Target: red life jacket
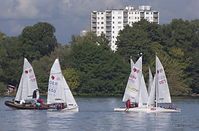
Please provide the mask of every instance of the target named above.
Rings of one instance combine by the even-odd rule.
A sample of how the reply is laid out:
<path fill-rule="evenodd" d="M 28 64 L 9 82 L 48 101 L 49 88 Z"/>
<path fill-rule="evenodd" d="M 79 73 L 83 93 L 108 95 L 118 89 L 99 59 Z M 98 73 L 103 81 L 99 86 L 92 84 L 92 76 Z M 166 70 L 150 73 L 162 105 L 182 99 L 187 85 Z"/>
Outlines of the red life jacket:
<path fill-rule="evenodd" d="M 42 104 L 43 102 L 41 98 L 40 97 L 37 101 Z"/>
<path fill-rule="evenodd" d="M 129 98 L 126 102 L 126 106 L 127 108 L 131 108 L 131 104 Z"/>

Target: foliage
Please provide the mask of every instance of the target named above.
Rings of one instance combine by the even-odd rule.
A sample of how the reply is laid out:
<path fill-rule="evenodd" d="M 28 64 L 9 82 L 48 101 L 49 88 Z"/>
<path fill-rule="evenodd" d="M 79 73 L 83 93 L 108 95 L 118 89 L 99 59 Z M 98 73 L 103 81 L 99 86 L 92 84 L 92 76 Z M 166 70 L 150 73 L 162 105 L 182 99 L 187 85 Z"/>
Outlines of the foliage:
<path fill-rule="evenodd" d="M 48 81 L 50 73 L 50 70 L 53 63 L 55 59 L 55 58 L 47 56 L 45 56 L 43 57 L 38 60 L 34 60 L 32 64 L 32 65 L 34 69 L 35 74 L 37 79 L 38 86 L 40 90 L 40 92 L 44 92 L 43 93 L 47 92 L 48 85 Z"/>
<path fill-rule="evenodd" d="M 127 60 L 129 60 L 130 55 L 135 60 L 138 56 L 139 53 L 143 53 L 145 56 L 144 58 L 143 56 L 144 62 L 145 64 L 147 60 L 148 62 L 149 57 L 152 53 L 149 49 L 154 42 L 160 43 L 161 41 L 161 34 L 160 25 L 155 24 L 147 22 L 146 20 L 141 20 L 140 22 L 134 23 L 132 27 L 128 26 L 126 26 L 124 30 L 121 31 L 119 36 L 117 37 L 117 41 L 116 43 L 118 47 L 117 53 L 123 56 Z"/>
<path fill-rule="evenodd" d="M 53 50 L 58 46 L 55 36 L 54 37 L 55 28 L 51 25 L 47 23 L 38 23 L 30 27 L 25 27 L 21 35 L 17 37 L 7 37 L 5 34 L 1 33 L 0 42 L 0 81 L 5 83 L 10 84 L 17 86 L 19 83 L 20 78 L 23 66 L 23 61 L 24 57 L 29 58 L 27 59 L 31 62 L 34 60 L 39 59 L 44 56 L 46 55 L 50 55 Z"/>
<path fill-rule="evenodd" d="M 132 55 L 134 62 L 138 57 L 139 52 L 143 54 L 143 72 L 146 79 L 148 76 L 148 67 L 152 67 L 152 71 L 155 72 L 155 55 L 157 54 L 165 68 L 169 85 L 172 95 L 186 95 L 191 93 L 199 93 L 199 24 L 199 20 L 187 21 L 180 19 L 173 19 L 171 23 L 163 25 L 159 25 L 142 20 L 133 24 L 133 27 L 127 26 L 120 33 L 117 39 L 117 45 L 118 49 L 115 53 L 111 51 L 109 43 L 104 34 L 98 38 L 95 33 L 89 32 L 84 36 L 77 36 L 73 35 L 71 43 L 67 45 L 61 45 L 57 43 L 55 35 L 55 28 L 51 25 L 47 23 L 38 23 L 32 26 L 25 27 L 21 34 L 15 37 L 9 37 L 0 31 L 0 90 L 4 90 L 2 83 L 18 86 L 22 70 L 24 57 L 28 58 L 34 69 L 39 87 L 40 91 L 44 93 L 47 91 L 48 82 L 50 69 L 55 59 L 59 58 L 63 73 L 74 95 L 119 95 L 123 94 L 130 71 L 129 59 Z"/>
<path fill-rule="evenodd" d="M 188 24 L 187 21 L 178 20 L 174 20 L 171 24 L 161 26 L 148 22 L 144 20 L 133 24 L 133 28 L 128 26 L 122 31 L 120 33 L 117 44 L 118 45 L 118 49 L 117 53 L 128 59 L 129 59 L 130 54 L 135 61 L 136 56 L 139 52 L 143 52 L 143 70 L 144 74 L 148 74 L 148 66 L 153 67 L 156 53 L 160 58 L 165 68 L 170 86 L 171 93 L 174 95 L 185 95 L 191 92 L 190 86 L 192 78 L 189 77 L 189 72 L 186 72 L 189 66 L 191 61 L 190 56 L 186 55 L 190 47 L 185 48 L 186 46 L 190 46 L 191 42 L 189 42 L 193 33 L 189 26 L 184 26 Z"/>
<path fill-rule="evenodd" d="M 92 40 L 85 38 L 82 42 L 82 40 L 76 42 L 72 44 L 72 57 L 73 65 L 72 65 L 75 69 L 79 71 L 80 81 L 80 85 L 78 88 L 78 93 L 81 94 L 90 94 L 95 95 L 93 94 L 100 95 L 104 94 L 110 95 L 119 94 L 123 93 L 128 73 L 128 66 L 123 60 L 121 57 L 115 54 L 111 51 L 109 50 L 105 50 L 103 46 L 96 44 L 96 39 L 92 39 Z M 87 36 L 85 37 L 89 37 L 91 36 Z"/>
<path fill-rule="evenodd" d="M 80 84 L 79 76 L 78 73 L 79 75 L 78 71 L 74 70 L 76 69 L 70 68 L 66 68 L 68 69 L 63 70 L 63 74 L 71 90 L 73 94 L 73 95 L 77 95 L 77 91 Z"/>
<path fill-rule="evenodd" d="M 20 43 L 20 45 L 19 45 L 22 50 L 21 51 L 23 52 L 23 56 L 28 57 L 31 62 L 34 59 L 38 59 L 43 56 L 46 55 L 50 55 L 53 50 L 54 52 L 55 47 L 57 47 L 58 46 L 55 35 L 54 36 L 55 30 L 55 28 L 51 25 L 47 23 L 41 23 L 41 22 L 31 26 L 25 27 L 22 33 L 19 37 Z"/>
<path fill-rule="evenodd" d="M 4 95 L 6 89 L 6 85 L 4 83 L 0 82 L 0 95 Z"/>

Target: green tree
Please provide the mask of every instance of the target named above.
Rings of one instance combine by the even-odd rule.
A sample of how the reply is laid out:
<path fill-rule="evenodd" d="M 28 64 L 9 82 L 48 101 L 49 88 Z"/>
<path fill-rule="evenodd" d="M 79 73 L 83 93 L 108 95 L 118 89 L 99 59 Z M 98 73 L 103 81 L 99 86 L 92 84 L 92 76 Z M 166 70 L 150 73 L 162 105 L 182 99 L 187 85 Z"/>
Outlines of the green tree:
<path fill-rule="evenodd" d="M 47 23 L 43 23 L 41 22 L 31 26 L 25 27 L 22 33 L 19 37 L 20 41 L 21 41 L 20 45 L 19 45 L 22 50 L 21 51 L 23 52 L 23 56 L 28 57 L 31 62 L 34 59 L 38 59 L 43 56 L 48 55 L 50 55 L 53 50 L 54 52 L 54 50 L 58 45 L 56 38 L 54 34 L 55 32 L 55 28 L 51 25 Z"/>
<path fill-rule="evenodd" d="M 128 73 L 130 70 L 130 66 L 126 63 L 124 61 L 122 57 L 121 57 L 109 50 L 106 50 L 104 47 L 97 43 L 97 39 L 90 39 L 90 36 L 84 36 L 89 38 L 80 39 L 80 41 L 76 41 L 76 42 L 72 44 L 72 67 L 76 69 L 79 73 L 80 79 L 80 85 L 77 90 L 80 95 L 88 94 L 97 95 L 111 95 L 122 94 L 124 91 L 128 75 Z"/>
<path fill-rule="evenodd" d="M 79 75 L 78 71 L 74 70 L 76 69 L 70 68 L 68 68 L 62 71 L 64 76 L 66 80 L 68 85 L 69 85 L 69 87 L 71 90 L 73 94 L 73 95 L 77 95 L 77 90 L 80 84 Z"/>
<path fill-rule="evenodd" d="M 172 95 L 187 95 L 191 93 L 191 90 L 188 85 L 187 82 L 188 79 L 185 77 L 187 76 L 184 72 L 184 71 L 187 67 L 189 63 L 183 63 L 177 59 L 175 59 L 168 55 L 168 53 L 164 50 L 164 46 L 161 45 L 157 43 L 153 45 L 152 45 L 151 49 L 155 52 L 157 53 L 157 55 L 159 58 L 164 67 L 166 74 L 169 85 L 170 91 Z M 174 52 L 178 52 L 178 56 L 179 57 L 182 57 L 184 54 L 180 49 L 173 49 Z M 155 62 L 154 60 L 150 62 L 151 64 L 149 65 L 154 65 L 153 71 L 155 72 Z M 181 56 L 179 56 L 179 55 L 183 55 Z"/>
<path fill-rule="evenodd" d="M 161 60 L 165 68 L 165 70 L 168 76 L 168 80 L 170 84 L 171 93 L 174 95 L 182 95 L 189 94 L 190 92 L 189 83 L 187 83 L 191 80 L 188 78 L 188 74 L 186 70 L 190 63 L 190 58 L 185 55 L 186 51 L 179 46 L 177 46 L 183 44 L 181 43 L 176 44 L 178 43 L 175 42 L 179 40 L 189 39 L 190 34 L 192 33 L 184 34 L 186 32 L 182 30 L 177 28 L 178 31 L 174 31 L 175 27 L 171 28 L 172 26 L 167 25 L 161 26 L 156 24 L 150 23 L 144 20 L 141 21 L 136 23 L 131 27 L 127 27 L 122 31 L 121 31 L 116 44 L 118 45 L 118 49 L 117 53 L 121 55 L 127 59 L 129 59 L 129 56 L 132 56 L 134 61 L 138 56 L 136 55 L 140 52 L 144 53 L 143 54 L 143 65 L 147 65 L 147 66 L 143 66 L 143 70 L 144 74 L 148 74 L 148 67 L 154 65 L 155 55 L 157 53 Z M 188 46 L 189 42 L 185 42 L 182 47 Z M 174 44 L 170 43 L 173 39 L 175 41 Z M 182 26 L 180 25 L 176 25 L 180 28 Z M 173 31 L 175 35 L 171 35 Z M 170 35 L 173 38 L 169 38 Z M 152 68 L 153 70 L 154 72 L 154 68 Z M 175 81 L 173 81 L 174 79 L 175 77 Z"/>
<path fill-rule="evenodd" d="M 8 37 L 4 38 L 0 43 L 0 80 L 5 83 L 15 85 L 17 85 L 19 81 L 22 70 L 23 66 L 22 68 L 23 63 L 23 59 L 21 56 L 20 58 L 21 54 L 17 49 L 19 48 L 16 45 L 17 42 L 18 44 L 18 40 L 17 37 Z"/>
<path fill-rule="evenodd" d="M 40 60 L 35 60 L 32 62 L 32 66 L 33 66 L 36 77 L 40 92 L 45 93 L 47 92 L 48 84 L 48 83 L 50 72 L 51 67 L 56 57 L 50 56 L 45 56 L 39 59 Z"/>
<path fill-rule="evenodd" d="M 121 31 L 119 37 L 118 35 L 116 44 L 118 47 L 118 49 L 116 53 L 123 56 L 127 60 L 129 60 L 129 57 L 132 56 L 133 60 L 137 59 L 139 53 L 143 53 L 145 57 L 143 57 L 144 62 L 142 63 L 148 63 L 146 62 L 150 59 L 151 55 L 152 52 L 149 50 L 151 46 L 154 42 L 161 43 L 162 41 L 162 34 L 160 25 L 153 23 L 149 23 L 149 22 L 145 20 L 141 20 L 140 22 L 134 23 L 132 27 L 128 26 L 126 26 L 124 30 Z"/>

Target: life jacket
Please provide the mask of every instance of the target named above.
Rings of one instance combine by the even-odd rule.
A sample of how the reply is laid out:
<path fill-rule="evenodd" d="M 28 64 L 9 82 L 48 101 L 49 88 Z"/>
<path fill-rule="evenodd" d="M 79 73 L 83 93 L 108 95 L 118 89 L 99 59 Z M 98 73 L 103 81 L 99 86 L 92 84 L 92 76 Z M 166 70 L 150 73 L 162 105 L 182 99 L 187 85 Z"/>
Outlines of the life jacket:
<path fill-rule="evenodd" d="M 132 107 L 129 99 L 126 101 L 126 106 L 127 108 L 131 108 Z"/>
<path fill-rule="evenodd" d="M 40 98 L 36 101 L 42 104 L 43 102 L 41 98 Z"/>

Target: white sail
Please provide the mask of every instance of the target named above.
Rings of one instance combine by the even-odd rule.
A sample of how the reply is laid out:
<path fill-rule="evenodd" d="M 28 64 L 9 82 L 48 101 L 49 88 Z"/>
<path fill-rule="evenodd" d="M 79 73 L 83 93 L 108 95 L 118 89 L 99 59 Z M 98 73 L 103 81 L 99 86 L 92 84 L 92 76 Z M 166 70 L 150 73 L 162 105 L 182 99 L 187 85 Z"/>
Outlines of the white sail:
<path fill-rule="evenodd" d="M 47 104 L 62 103 L 66 103 L 68 108 L 72 107 L 77 106 L 77 104 L 69 88 L 68 84 L 67 84 L 65 79 L 61 71 L 61 69 L 60 64 L 58 59 L 56 59 L 51 69 L 49 81 L 48 89 Z"/>
<path fill-rule="evenodd" d="M 149 67 L 149 75 L 148 88 L 148 92 L 150 95 L 151 87 L 151 86 L 153 82 L 153 76 Z"/>
<path fill-rule="evenodd" d="M 148 99 L 148 94 L 146 86 L 144 79 L 143 73 L 141 77 L 140 91 L 140 96 L 139 100 L 140 98 L 139 103 L 139 107 L 142 107 L 147 105 Z"/>
<path fill-rule="evenodd" d="M 167 80 L 164 69 L 158 57 L 156 55 L 156 82 L 157 90 L 156 88 L 157 92 L 157 102 L 160 103 L 171 103 L 171 100 L 170 93 L 168 85 Z"/>
<path fill-rule="evenodd" d="M 25 100 L 30 100 L 32 99 L 33 91 L 37 89 L 38 89 L 37 83 L 33 68 L 32 67 L 26 58 L 24 58 L 23 72 L 21 77 L 20 82 L 17 93 L 15 99 L 16 101 Z M 36 96 L 39 97 L 39 94 Z"/>
<path fill-rule="evenodd" d="M 70 108 L 78 106 L 77 105 L 77 104 L 75 100 L 69 87 L 63 75 L 63 81 L 65 86 L 64 87 L 66 88 L 64 88 L 66 100 L 67 106 L 68 107 Z"/>
<path fill-rule="evenodd" d="M 130 74 L 127 84 L 123 98 L 123 100 L 121 101 L 125 102 L 129 99 L 133 102 L 137 102 L 138 104 L 139 100 L 139 91 L 140 81 L 139 76 L 140 78 L 140 73 L 142 69 L 139 68 L 142 67 L 142 57 L 140 57 L 137 62 L 133 65 L 133 68 Z"/>
<path fill-rule="evenodd" d="M 132 59 L 130 59 L 131 71 L 133 70 L 134 63 Z"/>
<path fill-rule="evenodd" d="M 155 91 L 156 93 L 155 86 L 155 82 L 156 76 L 155 74 L 153 81 L 151 85 L 151 87 L 148 100 L 147 105 L 148 107 L 156 105 L 155 104 Z"/>

